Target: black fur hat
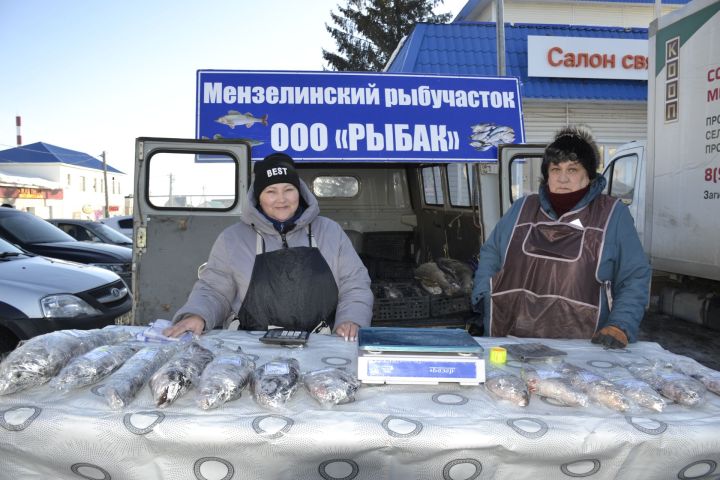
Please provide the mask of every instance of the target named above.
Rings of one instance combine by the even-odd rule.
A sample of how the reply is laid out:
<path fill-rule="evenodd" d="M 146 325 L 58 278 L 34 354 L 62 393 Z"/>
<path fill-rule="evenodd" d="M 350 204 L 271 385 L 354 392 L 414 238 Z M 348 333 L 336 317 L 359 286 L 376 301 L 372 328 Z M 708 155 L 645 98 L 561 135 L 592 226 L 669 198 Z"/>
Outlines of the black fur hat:
<path fill-rule="evenodd" d="M 592 180 L 597 176 L 597 171 L 599 163 L 599 150 L 591 134 L 586 130 L 579 127 L 572 126 L 568 126 L 557 132 L 551 144 L 547 146 L 544 152 L 541 170 L 544 182 L 547 183 L 548 177 L 548 169 L 550 164 L 558 164 L 570 161 L 576 161 L 580 162 L 587 172 L 589 179 Z"/>

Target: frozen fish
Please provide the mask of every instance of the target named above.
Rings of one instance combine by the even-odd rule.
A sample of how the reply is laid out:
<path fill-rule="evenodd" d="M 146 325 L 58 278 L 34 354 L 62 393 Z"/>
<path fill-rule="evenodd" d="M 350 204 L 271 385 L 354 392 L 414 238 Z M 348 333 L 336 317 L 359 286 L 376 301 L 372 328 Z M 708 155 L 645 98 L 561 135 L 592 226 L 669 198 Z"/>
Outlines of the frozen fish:
<path fill-rule="evenodd" d="M 172 358 L 155 372 L 149 382 L 150 387 L 156 406 L 163 408 L 171 404 L 197 383 L 204 368 L 213 360 L 213 353 L 195 341 L 186 346 L 181 346 Z"/>
<path fill-rule="evenodd" d="M 452 276 L 459 285 L 463 293 L 469 294 L 472 292 L 473 284 L 473 272 L 469 265 L 461 261 L 446 257 L 442 257 L 435 260 L 439 268 L 448 275 Z"/>
<path fill-rule="evenodd" d="M 340 404 L 353 402 L 356 391 L 360 388 L 361 383 L 355 376 L 343 370 L 333 367 L 328 367 L 303 374 L 303 384 L 310 395 L 320 404 L 327 407 Z"/>
<path fill-rule="evenodd" d="M 253 378 L 253 394 L 256 401 L 259 405 L 272 409 L 282 408 L 299 387 L 300 375 L 299 363 L 295 358 L 279 357 L 257 368 L 254 373 Z"/>
<path fill-rule="evenodd" d="M 415 277 L 428 292 L 434 295 L 439 295 L 444 293 L 446 295 L 453 295 L 460 290 L 460 286 L 454 281 L 449 281 L 444 273 L 435 262 L 427 262 L 419 266 L 415 271 Z"/>
<path fill-rule="evenodd" d="M 564 376 L 570 379 L 573 386 L 586 393 L 590 399 L 599 404 L 611 409 L 622 412 L 629 410 L 631 405 L 619 387 L 609 380 L 588 370 L 566 362 L 563 362 L 559 368 Z"/>
<path fill-rule="evenodd" d="M 522 371 L 522 375 L 532 393 L 555 400 L 566 406 L 580 406 L 585 407 L 588 403 L 588 396 L 572 384 L 570 380 L 562 375 L 559 371 L 551 366 L 544 366 L 530 367 L 526 366 Z"/>
<path fill-rule="evenodd" d="M 631 364 L 626 367 L 635 377 L 646 382 L 665 397 L 679 404 L 687 406 L 693 406 L 697 405 L 703 401 L 706 388 L 701 382 L 669 367 L 656 364 Z"/>
<path fill-rule="evenodd" d="M 242 390 L 248 385 L 252 377 L 255 365 L 251 358 L 241 353 L 225 349 L 218 354 L 206 367 L 200 377 L 198 385 L 198 393 L 197 400 L 198 406 L 204 410 L 215 408 L 227 402 L 240 398 Z"/>
<path fill-rule="evenodd" d="M 85 353 L 101 345 L 121 341 L 130 337 L 126 332 L 112 329 L 106 330 L 61 330 L 34 337 L 11 352 L 0 365 L 0 395 L 8 394 L 23 390 L 30 387 L 46 383 L 62 369 L 72 358 Z"/>
<path fill-rule="evenodd" d="M 498 369 L 488 369 L 486 375 L 485 388 L 492 394 L 499 399 L 506 400 L 518 406 L 526 406 L 529 404 L 530 394 L 527 384 L 518 376 L 508 372 Z"/>
<path fill-rule="evenodd" d="M 103 395 L 111 408 L 120 409 L 130 404 L 154 372 L 169 360 L 178 347 L 177 343 L 161 344 L 146 347 L 141 349 L 126 361 L 123 366 L 109 376 L 102 390 Z"/>
<path fill-rule="evenodd" d="M 49 386 L 62 391 L 67 391 L 96 383 L 116 370 L 140 348 L 126 344 L 118 345 L 103 345 L 73 359 L 50 381 Z"/>

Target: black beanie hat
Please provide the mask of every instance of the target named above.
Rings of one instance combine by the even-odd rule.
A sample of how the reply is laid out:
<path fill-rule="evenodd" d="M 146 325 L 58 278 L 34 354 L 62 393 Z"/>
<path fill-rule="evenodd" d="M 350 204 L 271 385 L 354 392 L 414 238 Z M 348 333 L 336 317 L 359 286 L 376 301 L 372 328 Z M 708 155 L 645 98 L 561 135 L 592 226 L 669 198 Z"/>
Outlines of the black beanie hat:
<path fill-rule="evenodd" d="M 276 152 L 267 156 L 262 160 L 256 163 L 254 167 L 254 177 L 253 191 L 256 202 L 259 202 L 260 195 L 264 189 L 271 185 L 279 183 L 287 183 L 291 184 L 300 190 L 300 186 L 299 177 L 295 168 L 293 159 L 289 155 L 282 153 Z"/>
<path fill-rule="evenodd" d="M 541 172 L 545 183 L 547 183 L 548 177 L 548 169 L 550 164 L 558 164 L 570 161 L 576 161 L 580 162 L 587 172 L 589 179 L 592 180 L 597 177 L 597 170 L 599 163 L 599 150 L 591 134 L 587 131 L 578 127 L 566 127 L 557 132 L 551 144 L 547 146 L 544 152 L 543 161 L 541 167 Z"/>

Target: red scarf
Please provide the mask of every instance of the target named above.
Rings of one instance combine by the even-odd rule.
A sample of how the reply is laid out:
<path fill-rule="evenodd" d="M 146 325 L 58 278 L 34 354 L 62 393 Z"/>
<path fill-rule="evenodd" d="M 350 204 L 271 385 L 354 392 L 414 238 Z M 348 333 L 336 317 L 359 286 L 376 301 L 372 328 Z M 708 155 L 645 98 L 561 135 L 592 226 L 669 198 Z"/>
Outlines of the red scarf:
<path fill-rule="evenodd" d="M 559 217 L 571 210 L 585 195 L 589 191 L 590 185 L 589 183 L 586 187 L 577 191 L 568 193 L 552 193 L 548 188 L 548 197 L 553 209 Z"/>

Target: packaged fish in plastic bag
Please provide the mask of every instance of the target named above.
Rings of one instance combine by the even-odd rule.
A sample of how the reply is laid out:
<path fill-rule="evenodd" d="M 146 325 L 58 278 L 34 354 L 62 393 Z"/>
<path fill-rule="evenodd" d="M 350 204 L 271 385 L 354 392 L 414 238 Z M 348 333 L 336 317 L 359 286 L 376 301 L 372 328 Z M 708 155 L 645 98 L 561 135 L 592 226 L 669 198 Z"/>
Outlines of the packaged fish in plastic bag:
<path fill-rule="evenodd" d="M 706 388 L 708 390 L 720 396 L 720 372 L 711 369 L 691 359 L 682 359 L 674 362 L 675 367 L 685 374 L 700 381 Z"/>
<path fill-rule="evenodd" d="M 0 365 L 0 395 L 8 394 L 23 390 L 30 387 L 46 383 L 62 369 L 72 358 L 85 353 L 99 346 L 129 338 L 128 334 L 119 330 L 96 330 L 65 330 L 57 331 L 35 337 L 16 348 Z"/>
<path fill-rule="evenodd" d="M 321 369 L 307 372 L 302 375 L 303 383 L 307 391 L 317 402 L 326 407 L 353 402 L 355 399 L 355 394 L 360 387 L 361 383 L 355 376 L 341 369 L 333 367 L 328 367 Z"/>
<path fill-rule="evenodd" d="M 62 391 L 68 391 L 93 384 L 104 378 L 119 368 L 133 355 L 138 351 L 139 347 L 126 344 L 104 345 L 96 348 L 80 356 L 74 358 L 50 381 L 49 386 Z"/>
<path fill-rule="evenodd" d="M 486 371 L 486 379 L 484 384 L 487 391 L 491 393 L 496 398 L 508 401 L 518 406 L 524 407 L 528 405 L 530 400 L 530 392 L 525 381 L 518 376 L 509 371 L 500 368 L 487 366 Z"/>
<path fill-rule="evenodd" d="M 104 396 L 110 407 L 117 410 L 125 407 L 131 403 L 135 397 L 155 371 L 170 359 L 177 349 L 177 344 L 167 344 L 144 347 L 127 360 L 123 365 L 109 377 L 102 390 Z"/>
<path fill-rule="evenodd" d="M 569 378 L 563 376 L 557 365 L 547 364 L 541 365 L 525 366 L 522 371 L 522 377 L 526 382 L 530 391 L 535 394 L 555 400 L 562 404 L 567 406 L 584 407 L 588 405 L 588 395 L 573 385 Z"/>
<path fill-rule="evenodd" d="M 197 384 L 201 374 L 207 365 L 213 358 L 213 353 L 196 342 L 192 342 L 186 346 L 181 346 L 171 359 L 157 370 L 150 379 L 149 384 L 156 406 L 163 408 L 171 404 L 187 391 Z"/>
<path fill-rule="evenodd" d="M 592 371 L 566 362 L 561 362 L 559 369 L 565 377 L 569 378 L 573 386 L 586 393 L 591 400 L 605 407 L 621 412 L 628 411 L 632 406 L 620 388 L 611 381 Z"/>
<path fill-rule="evenodd" d="M 216 408 L 225 403 L 240 398 L 243 389 L 250 383 L 256 366 L 253 360 L 245 354 L 227 349 L 222 349 L 206 367 L 199 378 L 197 401 L 198 406 L 204 410 Z"/>
<path fill-rule="evenodd" d="M 637 378 L 647 383 L 657 391 L 667 398 L 681 405 L 688 406 L 694 406 L 703 402 L 706 389 L 702 382 L 686 375 L 668 365 L 664 365 L 659 363 L 645 364 L 636 363 L 627 365 L 628 370 Z"/>
<path fill-rule="evenodd" d="M 300 380 L 300 370 L 298 361 L 294 358 L 282 357 L 278 357 L 254 370 L 252 387 L 254 399 L 261 406 L 271 409 L 281 409 L 293 395 L 299 386 Z"/>

